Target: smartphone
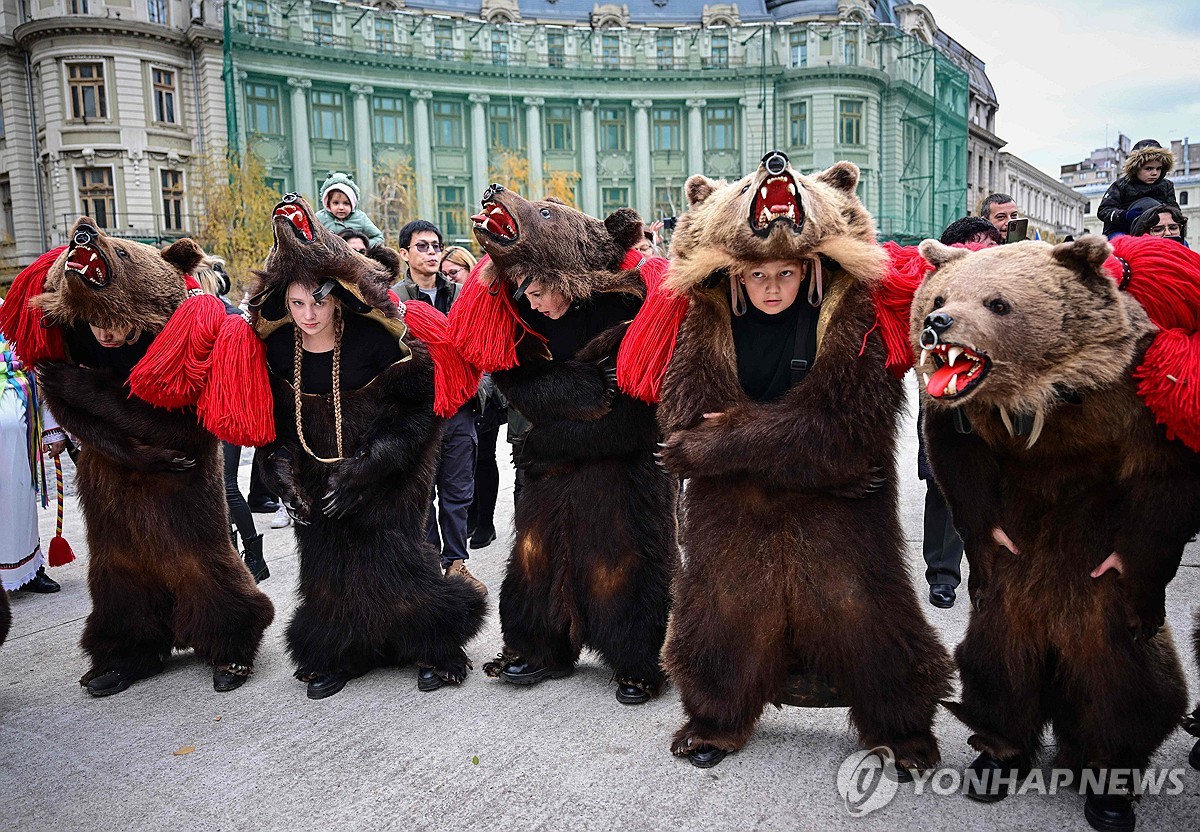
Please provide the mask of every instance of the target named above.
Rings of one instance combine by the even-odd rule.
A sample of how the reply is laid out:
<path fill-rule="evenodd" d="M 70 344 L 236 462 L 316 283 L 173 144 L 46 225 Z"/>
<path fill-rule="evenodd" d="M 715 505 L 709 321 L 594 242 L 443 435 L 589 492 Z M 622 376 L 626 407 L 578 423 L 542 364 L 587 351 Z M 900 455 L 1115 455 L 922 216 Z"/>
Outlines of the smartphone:
<path fill-rule="evenodd" d="M 1028 219 L 1024 218 L 1012 219 L 1008 224 L 1006 243 L 1012 243 L 1026 240 L 1028 231 Z"/>

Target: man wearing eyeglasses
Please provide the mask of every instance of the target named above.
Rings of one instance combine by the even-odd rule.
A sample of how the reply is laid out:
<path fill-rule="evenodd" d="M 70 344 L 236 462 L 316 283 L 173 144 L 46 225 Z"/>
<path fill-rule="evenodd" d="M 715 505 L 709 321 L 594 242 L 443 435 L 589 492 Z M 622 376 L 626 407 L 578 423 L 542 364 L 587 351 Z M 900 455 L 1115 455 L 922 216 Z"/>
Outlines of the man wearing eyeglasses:
<path fill-rule="evenodd" d="M 1173 240 L 1186 246 L 1187 221 L 1180 210 L 1167 204 L 1159 204 L 1142 213 L 1134 223 L 1131 229 L 1131 236 L 1142 236 L 1146 235 L 1162 237 Z"/>
<path fill-rule="evenodd" d="M 487 587 L 466 569 L 467 549 L 467 515 L 474 493 L 474 472 L 477 450 L 477 436 L 475 422 L 476 397 L 472 397 L 455 415 L 446 421 L 436 472 L 436 501 L 430 494 L 430 509 L 427 525 L 427 539 L 441 553 L 442 567 L 449 573 L 459 573 L 487 592 Z M 427 220 L 412 220 L 401 228 L 398 238 L 400 254 L 408 267 L 408 275 L 392 287 L 403 302 L 428 302 L 445 315 L 459 294 L 459 285 L 446 279 L 438 269 L 444 242 L 437 226 Z"/>

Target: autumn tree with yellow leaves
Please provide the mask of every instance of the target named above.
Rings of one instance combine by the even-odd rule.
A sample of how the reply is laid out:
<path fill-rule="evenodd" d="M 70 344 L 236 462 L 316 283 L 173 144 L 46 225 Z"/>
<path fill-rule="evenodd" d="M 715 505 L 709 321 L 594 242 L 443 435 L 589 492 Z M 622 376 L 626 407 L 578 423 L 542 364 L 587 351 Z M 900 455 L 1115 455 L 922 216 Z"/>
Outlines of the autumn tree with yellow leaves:
<path fill-rule="evenodd" d="M 207 253 L 224 258 L 227 269 L 235 285 L 244 289 L 251 279 L 251 271 L 262 267 L 273 243 L 272 211 L 282 195 L 265 182 L 265 166 L 260 158 L 252 150 L 241 154 L 218 151 L 201 160 L 199 168 L 200 199 L 203 207 L 195 240 Z"/>

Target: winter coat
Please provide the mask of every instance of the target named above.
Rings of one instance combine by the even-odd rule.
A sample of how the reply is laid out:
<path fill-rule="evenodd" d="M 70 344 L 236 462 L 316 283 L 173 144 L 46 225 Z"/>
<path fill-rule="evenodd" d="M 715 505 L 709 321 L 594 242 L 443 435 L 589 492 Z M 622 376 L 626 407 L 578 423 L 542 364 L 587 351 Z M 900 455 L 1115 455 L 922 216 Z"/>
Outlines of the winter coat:
<path fill-rule="evenodd" d="M 436 309 L 444 314 L 448 314 L 451 306 L 457 298 L 460 290 L 459 284 L 449 281 L 439 272 L 435 281 L 436 296 L 433 305 Z M 392 287 L 402 301 L 414 300 L 424 302 L 429 302 L 427 297 L 412 278 L 411 273 Z"/>
<path fill-rule="evenodd" d="M 348 229 L 360 232 L 367 236 L 371 247 L 383 244 L 385 240 L 383 233 L 362 210 L 354 210 L 343 220 L 339 220 L 323 207 L 315 213 L 317 218 L 328 230 L 337 235 Z"/>

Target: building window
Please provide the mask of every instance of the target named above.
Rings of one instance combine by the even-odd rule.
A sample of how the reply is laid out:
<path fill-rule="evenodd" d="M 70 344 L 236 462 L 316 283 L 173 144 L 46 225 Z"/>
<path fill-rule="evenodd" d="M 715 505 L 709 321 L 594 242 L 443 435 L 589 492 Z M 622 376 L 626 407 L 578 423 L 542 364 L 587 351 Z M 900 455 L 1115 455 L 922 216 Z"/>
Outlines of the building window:
<path fill-rule="evenodd" d="M 844 29 L 844 63 L 848 65 L 853 65 L 858 63 L 859 32 L 855 29 Z"/>
<path fill-rule="evenodd" d="M 516 113 L 514 108 L 506 104 L 493 104 L 488 107 L 489 146 L 493 148 L 519 149 L 519 131 Z"/>
<path fill-rule="evenodd" d="M 438 212 L 438 225 L 444 236 L 450 239 L 466 236 L 467 232 L 465 202 L 465 188 L 457 186 L 438 186 L 437 190 Z"/>
<path fill-rule="evenodd" d="M 798 30 L 793 29 L 789 35 L 790 66 L 794 68 L 802 68 L 807 66 L 808 58 L 808 37 L 807 28 Z"/>
<path fill-rule="evenodd" d="M 864 102 L 860 100 L 848 99 L 839 100 L 838 143 L 845 145 L 861 145 L 863 141 L 863 116 Z"/>
<path fill-rule="evenodd" d="M 331 140 L 345 140 L 345 131 L 343 97 L 341 93 L 337 92 L 313 89 L 311 101 L 313 132 L 313 138 Z"/>
<path fill-rule="evenodd" d="M 168 8 L 166 0 L 148 0 L 148 18 L 151 23 L 168 24 Z"/>
<path fill-rule="evenodd" d="M 274 192 L 281 196 L 286 193 L 286 184 L 284 178 L 276 178 L 268 177 L 264 179 L 265 185 Z"/>
<path fill-rule="evenodd" d="M 705 115 L 706 132 L 705 141 L 705 148 L 709 150 L 732 150 L 735 146 L 735 136 L 736 116 L 734 106 L 716 106 L 706 108 Z"/>
<path fill-rule="evenodd" d="M 602 64 L 604 68 L 616 69 L 620 67 L 620 38 L 616 35 L 606 34 L 602 36 Z"/>
<path fill-rule="evenodd" d="M 333 33 L 334 27 L 332 11 L 320 11 L 314 10 L 312 13 L 312 19 L 314 39 L 314 43 L 318 45 L 332 45 L 333 41 Z"/>
<path fill-rule="evenodd" d="M 629 189 L 624 187 L 604 187 L 602 190 L 602 215 L 607 216 L 621 208 L 629 207 Z"/>
<path fill-rule="evenodd" d="M 729 63 L 729 35 L 723 34 L 713 34 L 711 41 L 711 65 L 715 67 L 727 67 Z"/>
<path fill-rule="evenodd" d="M 556 68 L 562 68 L 565 64 L 565 33 L 550 31 L 547 35 L 547 48 L 548 66 Z"/>
<path fill-rule="evenodd" d="M 281 111 L 278 86 L 272 84 L 248 83 L 246 87 L 246 101 L 249 133 L 256 134 L 281 135 Z"/>
<path fill-rule="evenodd" d="M 174 170 L 161 170 L 160 175 L 164 222 L 163 230 L 179 231 L 183 230 L 183 207 L 184 203 L 183 172 Z"/>
<path fill-rule="evenodd" d="M 1180 191 L 1178 202 L 1181 207 L 1189 204 L 1189 191 Z"/>
<path fill-rule="evenodd" d="M 652 148 L 656 151 L 677 151 L 681 149 L 681 117 L 679 108 L 654 108 L 652 112 Z"/>
<path fill-rule="evenodd" d="M 380 144 L 388 144 L 392 145 L 405 144 L 407 140 L 404 99 L 396 96 L 373 96 L 373 142 Z"/>
<path fill-rule="evenodd" d="M 394 21 L 389 17 L 380 16 L 375 17 L 374 24 L 374 30 L 376 47 L 377 51 L 386 52 L 390 52 L 394 50 L 395 36 L 395 32 Z"/>
<path fill-rule="evenodd" d="M 435 55 L 439 60 L 454 59 L 453 33 L 453 26 L 449 23 L 436 23 L 434 31 L 434 47 Z"/>
<path fill-rule="evenodd" d="M 436 101 L 432 103 L 434 129 L 434 141 L 436 145 L 443 147 L 463 147 L 462 118 L 462 112 L 461 105 L 454 102 Z"/>
<path fill-rule="evenodd" d="M 81 168 L 77 170 L 77 177 L 81 210 L 82 214 L 93 219 L 101 230 L 115 228 L 116 221 L 115 210 L 115 194 L 112 168 Z"/>
<path fill-rule="evenodd" d="M 660 34 L 657 38 L 656 50 L 658 70 L 670 70 L 674 69 L 674 39 L 673 35 L 667 34 Z"/>
<path fill-rule="evenodd" d="M 246 31 L 251 34 L 264 34 L 268 31 L 270 24 L 269 8 L 266 0 L 246 0 Z"/>
<path fill-rule="evenodd" d="M 653 218 L 660 218 L 676 216 L 686 208 L 682 202 L 681 188 L 677 186 L 655 186 L 654 195 Z"/>
<path fill-rule="evenodd" d="M 496 28 L 491 31 L 491 51 L 492 63 L 496 65 L 506 65 L 509 61 L 509 34 L 506 29 Z"/>
<path fill-rule="evenodd" d="M 808 130 L 808 110 L 807 101 L 790 102 L 789 109 L 789 133 L 791 146 L 801 147 L 809 145 Z"/>
<path fill-rule="evenodd" d="M 574 151 L 573 134 L 573 116 L 570 107 L 552 106 L 546 109 L 545 121 L 546 127 L 546 146 L 548 150 L 569 151 Z"/>
<path fill-rule="evenodd" d="M 72 119 L 107 118 L 107 105 L 103 62 L 77 63 L 68 64 L 68 80 L 70 91 L 72 114 Z"/>
<path fill-rule="evenodd" d="M 69 0 L 69 12 L 72 14 L 89 14 L 89 0 Z"/>
<path fill-rule="evenodd" d="M 10 181 L 5 177 L 0 183 L 0 244 L 10 244 L 15 241 L 15 225 Z"/>
<path fill-rule="evenodd" d="M 599 116 L 599 150 L 604 151 L 625 151 L 627 147 L 627 111 L 621 108 L 613 108 L 605 107 L 600 109 Z"/>
<path fill-rule="evenodd" d="M 171 70 L 152 68 L 152 81 L 154 105 L 154 120 L 159 123 L 172 124 L 177 124 L 175 106 L 176 95 L 175 84 L 175 72 Z"/>

